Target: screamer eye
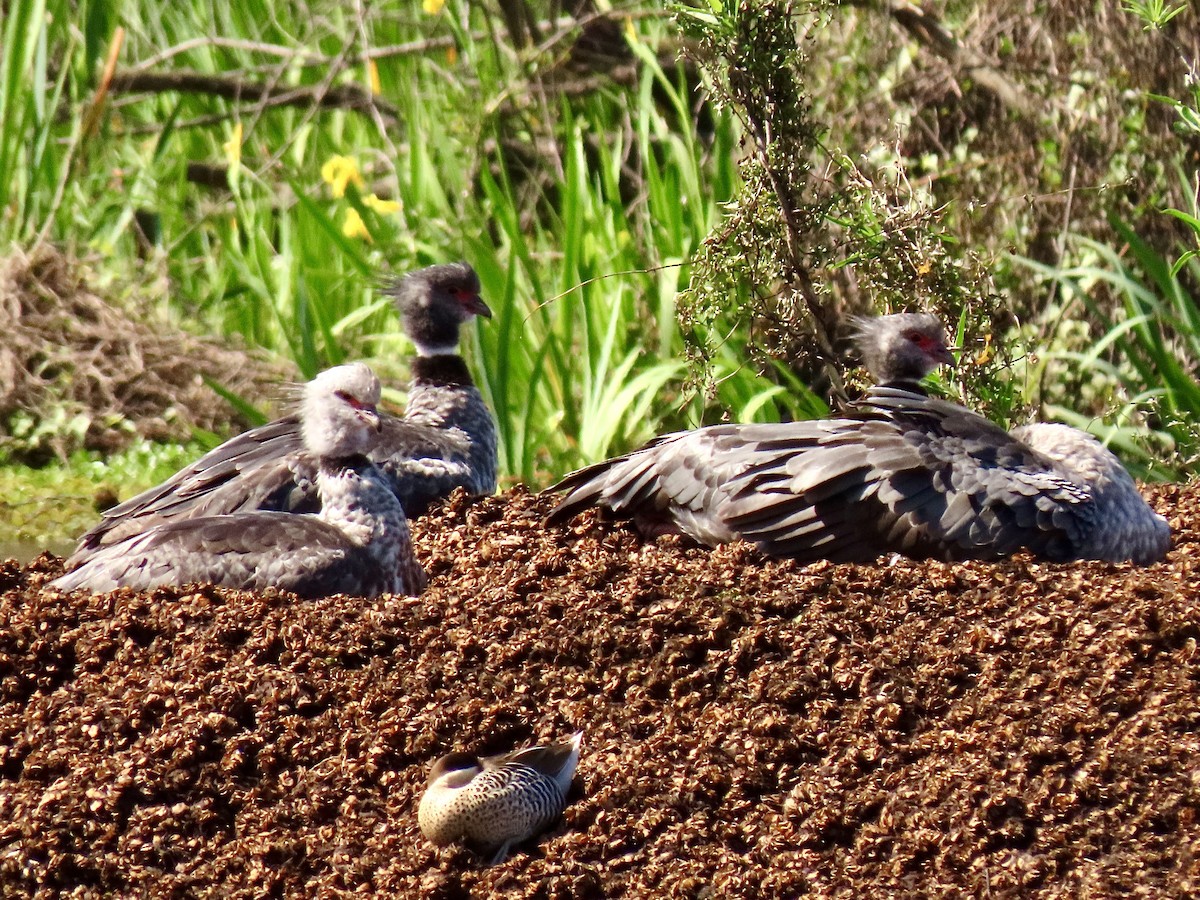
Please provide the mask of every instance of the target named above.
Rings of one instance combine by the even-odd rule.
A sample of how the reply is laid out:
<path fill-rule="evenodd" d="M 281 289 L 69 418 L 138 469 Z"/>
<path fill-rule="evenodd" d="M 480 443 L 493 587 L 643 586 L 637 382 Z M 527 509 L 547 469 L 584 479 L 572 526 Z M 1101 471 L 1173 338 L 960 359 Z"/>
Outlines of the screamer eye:
<path fill-rule="evenodd" d="M 464 307 L 469 309 L 477 300 L 478 296 L 477 292 L 469 288 L 463 287 L 456 287 L 451 290 L 452 296 Z"/>
<path fill-rule="evenodd" d="M 334 392 L 336 397 L 340 400 L 346 403 L 355 409 L 362 409 L 364 404 L 355 397 L 344 390 L 338 390 Z"/>
<path fill-rule="evenodd" d="M 911 330 L 904 333 L 905 339 L 919 348 L 924 351 L 932 351 L 939 348 L 939 342 L 932 337 L 919 331 Z"/>

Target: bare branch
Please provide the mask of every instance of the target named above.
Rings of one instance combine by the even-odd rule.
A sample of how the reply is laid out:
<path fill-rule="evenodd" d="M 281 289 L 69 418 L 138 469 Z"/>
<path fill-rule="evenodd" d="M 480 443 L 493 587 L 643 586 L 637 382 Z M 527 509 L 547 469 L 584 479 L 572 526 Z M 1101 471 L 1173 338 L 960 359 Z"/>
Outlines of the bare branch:
<path fill-rule="evenodd" d="M 331 58 L 304 48 L 216 36 L 205 36 L 183 41 L 133 65 L 129 71 L 139 72 L 151 70 L 174 57 L 193 50 L 211 47 L 284 58 L 303 67 L 324 66 L 331 62 Z M 606 12 L 592 13 L 579 17 L 562 17 L 537 25 L 541 33 L 552 33 L 546 44 L 552 44 L 571 31 L 585 26 L 597 19 L 612 16 L 634 19 L 667 17 L 672 14 L 665 10 L 613 10 Z M 377 60 L 400 56 L 415 55 L 456 46 L 457 42 L 453 35 L 442 35 L 402 43 L 369 48 L 364 55 L 365 59 Z M 471 40 L 481 42 L 504 36 L 478 31 L 470 33 Z"/>
<path fill-rule="evenodd" d="M 374 108 L 393 122 L 398 119 L 398 112 L 394 106 L 371 95 L 369 91 L 356 84 L 322 85 L 280 88 L 230 75 L 220 75 L 184 70 L 169 72 L 148 72 L 122 69 L 114 77 L 110 89 L 115 93 L 157 93 L 173 91 L 211 95 L 237 101 L 260 103 L 265 107 L 284 106 L 319 106 L 329 108 L 343 108 L 366 112 Z"/>

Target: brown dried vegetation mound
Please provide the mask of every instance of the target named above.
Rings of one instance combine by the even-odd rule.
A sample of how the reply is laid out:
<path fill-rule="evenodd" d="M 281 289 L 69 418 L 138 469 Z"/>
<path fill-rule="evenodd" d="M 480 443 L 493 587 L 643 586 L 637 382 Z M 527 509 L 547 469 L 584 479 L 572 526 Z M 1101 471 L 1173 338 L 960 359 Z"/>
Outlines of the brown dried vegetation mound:
<path fill-rule="evenodd" d="M 358 890 L 401 896 L 664 897 L 914 896 L 921 897 L 1194 896 L 1200 888 L 1200 656 L 1195 563 L 1200 486 L 1157 488 L 1153 503 L 1171 518 L 1178 546 L 1164 563 L 1144 570 L 1104 564 L 1046 565 L 1024 557 L 998 564 L 797 565 L 761 559 L 745 545 L 706 552 L 667 539 L 651 544 L 585 516 L 567 531 L 540 526 L 548 504 L 518 490 L 476 503 L 457 498 L 418 525 L 416 539 L 432 583 L 421 599 L 297 601 L 287 595 L 203 590 L 65 597 L 39 588 L 59 567 L 48 556 L 24 571 L 13 562 L 0 567 L 0 878 L 6 896 L 77 891 L 76 895 L 327 896 Z M 466 849 L 435 850 L 419 835 L 414 812 L 429 762 L 446 750 L 472 744 L 493 752 L 584 728 L 585 748 L 571 804 L 552 834 L 488 870 Z"/>
<path fill-rule="evenodd" d="M 0 412 L 0 446 L 34 462 L 51 453 L 60 455 L 80 447 L 112 452 L 137 435 L 156 440 L 189 440 L 195 427 L 223 434 L 246 426 L 222 397 L 205 384 L 205 377 L 238 394 L 254 399 L 277 394 L 282 371 L 226 344 L 192 336 L 151 317 L 135 315 L 89 288 L 85 267 L 45 245 L 29 255 L 15 249 L 0 262 Z"/>

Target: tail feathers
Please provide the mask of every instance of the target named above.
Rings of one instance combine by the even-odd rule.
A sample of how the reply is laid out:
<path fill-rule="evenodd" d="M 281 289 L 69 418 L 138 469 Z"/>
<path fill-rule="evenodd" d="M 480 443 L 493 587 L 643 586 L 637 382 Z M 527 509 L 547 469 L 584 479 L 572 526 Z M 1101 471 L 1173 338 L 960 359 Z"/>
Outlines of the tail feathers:
<path fill-rule="evenodd" d="M 599 504 L 607 484 L 607 477 L 613 466 L 624 458 L 619 458 L 600 462 L 572 472 L 557 483 L 546 489 L 543 493 L 553 493 L 568 492 L 561 502 L 545 518 L 547 524 L 561 523 L 570 519 L 587 509 Z"/>

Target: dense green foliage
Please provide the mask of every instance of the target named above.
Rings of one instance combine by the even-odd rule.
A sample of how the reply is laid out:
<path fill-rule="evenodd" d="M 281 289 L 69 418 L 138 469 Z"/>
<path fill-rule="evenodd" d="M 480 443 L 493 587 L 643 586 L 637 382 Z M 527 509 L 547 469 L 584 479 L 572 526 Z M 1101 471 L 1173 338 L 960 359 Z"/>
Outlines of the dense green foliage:
<path fill-rule="evenodd" d="M 1086 23 L 1065 6 L 1011 3 L 1005 16 L 962 1 L 933 14 L 820 3 L 635 3 L 616 12 L 555 19 L 559 5 L 538 2 L 374 4 L 249 0 L 225 8 L 191 1 L 148 7 L 143 0 L 33 0 L 8 7 L 0 69 L 0 238 L 24 247 L 46 238 L 90 258 L 135 306 L 155 307 L 194 332 L 235 335 L 293 361 L 302 376 L 349 357 L 363 358 L 400 385 L 408 350 L 389 308 L 373 292 L 377 274 L 463 257 L 478 269 L 497 318 L 478 327 L 468 352 L 502 427 L 502 468 L 509 479 L 537 482 L 670 429 L 721 418 L 769 420 L 820 413 L 840 377 L 838 329 L 847 312 L 926 305 L 948 317 L 965 346 L 961 389 L 999 420 L 1031 407 L 1087 425 L 1161 472 L 1185 472 L 1199 450 L 1197 259 L 1180 259 L 1196 246 L 1195 184 L 1173 176 L 1196 136 L 1196 96 L 1180 89 L 1194 15 L 1167 5 L 1099 3 Z M 1072 370 L 1065 391 L 1047 388 L 1047 359 Z M 1050 72 L 1036 55 L 1047 45 L 1066 70 Z M 1138 30 L 1137 11 L 1162 27 Z M 1072 71 L 1091 86 L 1076 94 Z M 1045 33 L 1023 41 L 1035 20 Z"/>
<path fill-rule="evenodd" d="M 675 298 L 691 255 L 737 189 L 734 122 L 718 114 L 703 138 L 697 136 L 688 86 L 664 72 L 647 45 L 671 25 L 665 14 L 644 16 L 617 45 L 631 76 L 593 90 L 552 90 L 540 68 L 554 59 L 495 42 L 487 15 L 462 9 L 361 12 L 333 3 L 314 16 L 302 5 L 246 2 L 207 22 L 207 5 L 175 4 L 150 17 L 130 2 L 26 5 L 7 24 L 7 44 L 29 52 L 6 54 L 6 114 L 1 153 L 16 176 L 3 187 L 4 236 L 26 244 L 39 235 L 106 255 L 139 298 L 157 298 L 190 328 L 236 335 L 293 358 L 303 376 L 350 356 L 365 358 L 398 382 L 406 349 L 387 306 L 373 296 L 374 275 L 462 257 L 477 267 L 497 318 L 479 328 L 474 366 L 502 424 L 502 465 L 511 476 L 534 481 L 699 417 L 671 397 L 683 379 L 682 341 L 675 323 Z M 270 105 L 214 96 L 235 88 L 249 94 L 265 83 L 307 92 L 299 105 Z M 774 392 L 771 383 L 742 368 L 735 375 L 740 396 Z M 138 78 L 161 72 L 191 79 L 192 91 L 173 90 Z M 111 85 L 100 72 L 110 50 L 123 62 Z M 754 406 L 763 417 L 779 416 L 770 400 Z"/>
<path fill-rule="evenodd" d="M 71 548 L 71 540 L 92 525 L 97 520 L 97 506 L 110 506 L 114 500 L 159 482 L 196 457 L 203 450 L 199 444 L 167 445 L 139 440 L 125 450 L 102 456 L 94 452 L 77 451 L 60 464 L 33 469 L 13 466 L 0 466 L 0 520 L 7 523 L 0 544 L 0 555 L 7 557 L 14 554 L 33 555 L 46 548 L 63 554 Z"/>

